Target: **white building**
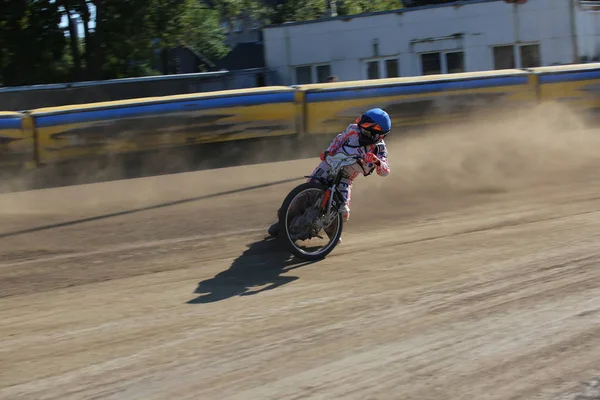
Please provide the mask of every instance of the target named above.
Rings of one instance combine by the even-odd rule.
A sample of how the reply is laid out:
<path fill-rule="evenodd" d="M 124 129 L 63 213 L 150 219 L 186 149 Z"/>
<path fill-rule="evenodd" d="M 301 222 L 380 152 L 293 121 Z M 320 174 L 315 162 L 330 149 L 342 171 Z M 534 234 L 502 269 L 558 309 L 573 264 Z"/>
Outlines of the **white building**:
<path fill-rule="evenodd" d="M 471 0 L 426 7 L 410 8 L 375 13 L 327 18 L 311 21 L 264 27 L 265 60 L 267 67 L 277 74 L 280 84 L 289 85 L 324 82 L 329 75 L 337 75 L 341 81 L 513 68 L 524 68 L 600 60 L 600 1 L 558 0 L 528 0 L 510 4 L 504 0 Z"/>

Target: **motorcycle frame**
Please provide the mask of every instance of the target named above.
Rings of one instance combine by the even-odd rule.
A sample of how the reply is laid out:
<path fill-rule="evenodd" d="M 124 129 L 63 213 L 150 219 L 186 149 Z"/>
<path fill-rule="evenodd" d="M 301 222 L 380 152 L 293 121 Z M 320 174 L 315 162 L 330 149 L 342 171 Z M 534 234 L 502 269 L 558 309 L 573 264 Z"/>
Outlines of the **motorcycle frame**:
<path fill-rule="evenodd" d="M 329 188 L 325 191 L 325 197 L 322 204 L 321 209 L 321 213 L 327 216 L 331 215 L 331 210 L 334 197 L 335 193 L 339 192 L 338 187 L 339 184 L 344 175 L 344 168 L 355 163 L 359 163 L 364 171 L 364 168 L 360 162 L 360 158 L 356 156 L 351 156 L 346 159 L 352 159 L 355 161 L 351 164 L 343 165 L 340 164 L 345 164 L 344 160 L 340 161 L 338 166 L 333 168 L 338 170 L 333 176 L 333 180 L 323 178 L 323 177 L 311 175 L 309 176 L 304 176 L 305 178 L 314 179 L 318 181 Z M 325 202 L 327 202 L 327 206 L 325 207 Z"/>

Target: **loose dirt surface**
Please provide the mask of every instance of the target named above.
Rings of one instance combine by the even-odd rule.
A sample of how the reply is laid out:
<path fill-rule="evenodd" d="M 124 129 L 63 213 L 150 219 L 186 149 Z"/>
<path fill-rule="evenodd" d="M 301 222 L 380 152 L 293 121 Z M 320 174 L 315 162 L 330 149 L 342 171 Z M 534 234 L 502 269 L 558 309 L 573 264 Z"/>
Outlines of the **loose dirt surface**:
<path fill-rule="evenodd" d="M 461 163 L 454 162 L 458 153 L 450 147 L 431 154 L 417 141 L 393 148 L 392 176 L 359 178 L 354 188 L 351 221 L 346 225 L 342 244 L 324 261 L 307 265 L 294 260 L 264 234 L 283 196 L 316 166 L 317 159 L 239 167 L 0 195 L 0 399 L 297 399 L 560 399 L 600 374 L 600 178 L 595 160 L 577 157 L 572 145 L 552 149 L 540 163 L 541 151 L 535 153 L 537 168 L 528 168 L 512 155 L 499 161 L 485 154 L 473 169 L 472 157 L 482 149 L 461 150 Z"/>

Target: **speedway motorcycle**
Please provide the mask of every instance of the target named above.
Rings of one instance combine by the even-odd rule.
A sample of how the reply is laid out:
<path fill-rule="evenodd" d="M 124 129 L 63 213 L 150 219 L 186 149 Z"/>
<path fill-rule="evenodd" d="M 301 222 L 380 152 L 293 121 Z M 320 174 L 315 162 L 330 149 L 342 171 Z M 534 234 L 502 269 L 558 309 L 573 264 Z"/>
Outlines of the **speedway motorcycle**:
<path fill-rule="evenodd" d="M 338 245 L 343 229 L 343 223 L 342 208 L 345 202 L 342 193 L 337 189 L 342 178 L 348 177 L 345 167 L 358 163 L 364 171 L 362 156 L 350 156 L 341 152 L 332 156 L 328 156 L 324 159 L 331 167 L 326 176 L 305 176 L 310 181 L 299 185 L 290 191 L 282 203 L 279 214 L 279 224 L 283 238 L 291 253 L 303 260 L 312 261 L 326 257 Z"/>

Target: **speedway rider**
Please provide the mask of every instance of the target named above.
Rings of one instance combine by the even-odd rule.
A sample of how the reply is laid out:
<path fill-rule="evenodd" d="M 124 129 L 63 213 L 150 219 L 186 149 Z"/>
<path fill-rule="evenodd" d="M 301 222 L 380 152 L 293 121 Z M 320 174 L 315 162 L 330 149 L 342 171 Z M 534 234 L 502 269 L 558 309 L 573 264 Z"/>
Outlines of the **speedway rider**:
<path fill-rule="evenodd" d="M 344 222 L 348 221 L 350 214 L 351 189 L 354 179 L 360 174 L 367 176 L 376 171 L 379 176 L 387 176 L 390 172 L 390 167 L 387 158 L 387 149 L 383 139 L 388 135 L 391 129 L 391 121 L 389 116 L 383 109 L 375 108 L 365 112 L 351 124 L 341 133 L 337 135 L 326 150 L 320 156 L 321 162 L 314 171 L 312 175 L 317 177 L 326 175 L 330 168 L 329 164 L 325 161 L 327 156 L 342 152 L 350 156 L 355 155 L 362 156 L 362 163 L 357 163 L 351 166 L 345 167 L 348 177 L 342 179 L 338 187 L 345 200 L 345 204 L 341 209 Z M 277 236 L 280 231 L 279 223 L 277 222 L 268 229 L 269 236 Z M 326 227 L 325 232 L 330 236 Z"/>

